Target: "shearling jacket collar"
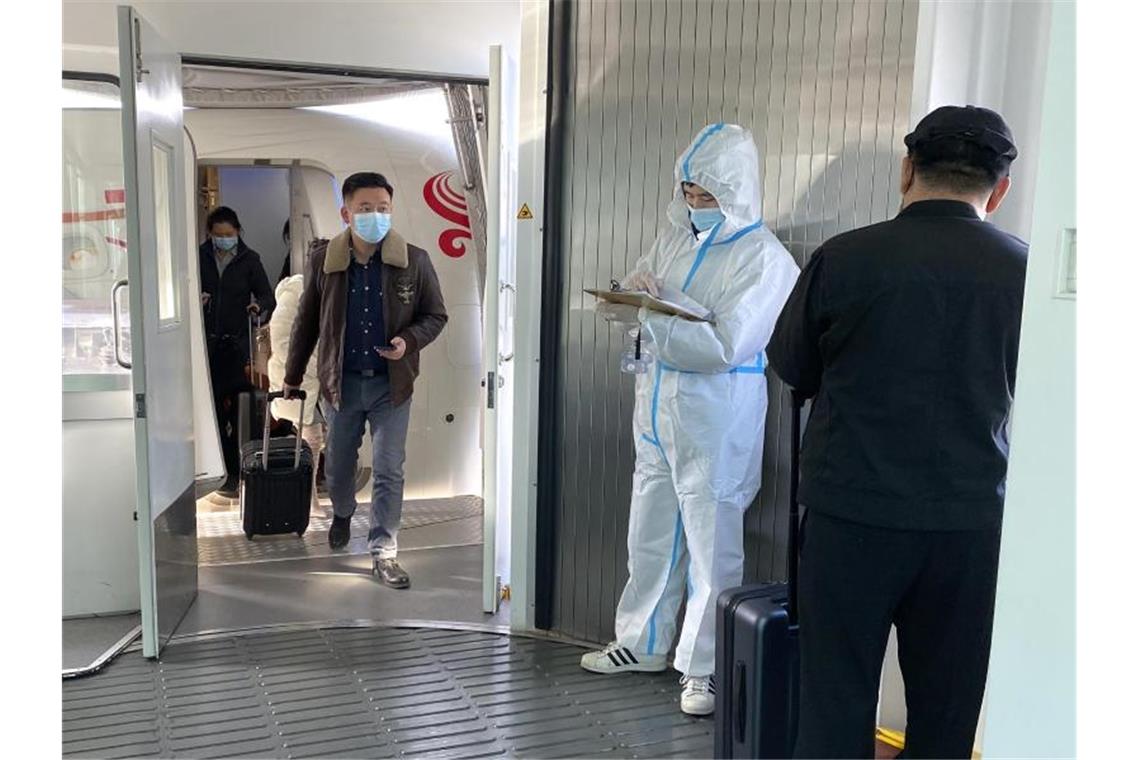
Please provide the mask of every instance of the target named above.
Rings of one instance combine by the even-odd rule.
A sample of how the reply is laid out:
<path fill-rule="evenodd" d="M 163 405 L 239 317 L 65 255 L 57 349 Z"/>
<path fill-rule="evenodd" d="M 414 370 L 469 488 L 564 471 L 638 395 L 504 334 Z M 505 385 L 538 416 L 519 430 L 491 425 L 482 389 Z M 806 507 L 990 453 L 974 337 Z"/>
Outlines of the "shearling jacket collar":
<path fill-rule="evenodd" d="M 333 238 L 329 242 L 324 263 L 324 272 L 328 274 L 347 271 L 350 261 L 351 229 L 345 229 L 342 233 Z M 393 230 L 389 230 L 382 242 L 380 248 L 381 259 L 383 263 L 397 268 L 408 269 L 408 247 L 406 242 L 400 234 Z"/>

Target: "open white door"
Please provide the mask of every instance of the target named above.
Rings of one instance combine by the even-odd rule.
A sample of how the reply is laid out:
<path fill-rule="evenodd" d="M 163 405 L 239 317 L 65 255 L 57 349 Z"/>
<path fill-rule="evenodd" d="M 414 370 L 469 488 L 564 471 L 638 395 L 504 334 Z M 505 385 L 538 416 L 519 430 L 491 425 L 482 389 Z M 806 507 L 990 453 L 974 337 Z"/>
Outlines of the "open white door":
<path fill-rule="evenodd" d="M 483 445 L 484 481 L 484 532 L 483 609 L 489 613 L 497 612 L 502 595 L 502 586 L 510 578 L 510 557 L 511 455 L 513 436 L 512 418 L 515 292 L 515 274 L 517 178 L 516 147 L 517 104 L 514 63 L 499 45 L 491 48 L 490 75 L 487 109 L 488 135 L 485 165 L 487 214 L 487 271 L 483 313 L 484 379 L 486 394 Z"/>
<path fill-rule="evenodd" d="M 227 476 L 212 391 L 202 310 L 191 308 L 187 311 L 190 319 L 192 384 L 194 412 L 193 435 L 195 454 L 195 497 L 200 498 L 214 491 L 223 484 Z M 198 267 L 198 241 L 192 220 L 196 220 L 196 150 L 191 133 L 184 128 L 185 225 L 188 293 L 201 293 L 200 274 Z"/>
<path fill-rule="evenodd" d="M 195 479 L 194 416 L 191 376 L 191 310 L 200 307 L 188 290 L 186 211 L 180 56 L 130 7 L 118 8 L 118 26 L 128 233 L 128 255 L 132 381 L 135 398 L 135 429 L 141 600 L 144 656 L 156 657 L 187 611 L 197 592 L 197 544 L 194 483 Z"/>

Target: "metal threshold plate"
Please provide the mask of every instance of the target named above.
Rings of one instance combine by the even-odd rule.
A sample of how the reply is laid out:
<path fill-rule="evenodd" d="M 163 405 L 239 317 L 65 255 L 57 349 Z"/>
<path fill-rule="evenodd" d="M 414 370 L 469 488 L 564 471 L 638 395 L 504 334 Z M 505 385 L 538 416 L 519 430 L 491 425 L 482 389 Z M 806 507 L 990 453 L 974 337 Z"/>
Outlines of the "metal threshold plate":
<path fill-rule="evenodd" d="M 63 684 L 63 752 L 65 757 L 274 757 L 431 757 L 435 758 L 512 757 L 711 757 L 713 721 L 688 717 L 679 711 L 679 688 L 675 672 L 602 676 L 583 672 L 577 665 L 583 649 L 560 642 L 475 631 L 330 627 L 307 630 L 260 631 L 180 641 L 167 647 L 160 661 L 148 661 L 129 651 L 96 676 Z"/>
<path fill-rule="evenodd" d="M 367 538 L 370 521 L 370 504 L 359 504 L 352 521 L 352 540 L 345 550 L 335 553 L 327 544 L 327 534 L 331 521 L 331 505 L 324 506 L 326 514 L 312 514 L 307 532 L 302 538 L 292 534 L 276 536 L 257 536 L 253 541 L 247 540 L 242 530 L 240 510 L 235 507 L 222 510 L 200 510 L 198 514 L 198 549 L 200 566 L 216 566 L 336 556 L 340 554 L 365 554 L 369 552 Z M 441 544 L 448 545 L 478 544 L 482 542 L 482 499 L 475 496 L 460 496 L 450 498 L 409 501 L 404 504 L 400 535 L 401 549 L 405 551 Z"/>

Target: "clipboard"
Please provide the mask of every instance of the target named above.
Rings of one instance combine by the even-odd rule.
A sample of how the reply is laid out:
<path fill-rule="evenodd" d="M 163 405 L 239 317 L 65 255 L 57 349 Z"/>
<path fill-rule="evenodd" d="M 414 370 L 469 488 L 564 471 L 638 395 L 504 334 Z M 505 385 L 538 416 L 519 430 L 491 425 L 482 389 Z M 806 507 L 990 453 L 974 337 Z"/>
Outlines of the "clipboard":
<path fill-rule="evenodd" d="M 680 317 L 687 320 L 697 322 L 715 323 L 709 316 L 703 315 L 680 305 L 656 297 L 645 291 L 610 290 L 584 289 L 584 292 L 593 296 L 602 301 L 633 306 L 640 308 L 644 307 L 667 315 Z"/>

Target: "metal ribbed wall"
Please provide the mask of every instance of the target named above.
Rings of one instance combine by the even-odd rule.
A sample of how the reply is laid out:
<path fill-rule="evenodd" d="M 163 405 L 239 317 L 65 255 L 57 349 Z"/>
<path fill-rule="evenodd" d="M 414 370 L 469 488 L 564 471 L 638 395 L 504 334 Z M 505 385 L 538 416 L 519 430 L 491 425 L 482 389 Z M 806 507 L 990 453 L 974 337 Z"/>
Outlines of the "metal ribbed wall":
<path fill-rule="evenodd" d="M 560 177 L 561 215 L 553 258 L 561 284 L 555 376 L 551 379 L 553 463 L 557 485 L 545 508 L 552 510 L 552 558 L 553 585 L 549 620 L 553 628 L 580 638 L 603 641 L 612 637 L 614 609 L 626 578 L 626 535 L 633 457 L 631 428 L 633 381 L 617 369 L 621 335 L 596 318 L 582 288 L 603 286 L 626 273 L 666 222 L 663 211 L 671 195 L 673 161 L 702 126 L 722 120 L 751 128 L 764 161 L 764 219 L 802 265 L 824 239 L 844 230 L 889 218 L 898 204 L 898 166 L 908 119 L 918 7 L 917 0 L 815 2 L 738 0 L 632 1 L 585 0 L 571 4 L 565 29 L 554 29 L 570 47 L 564 62 L 567 90 L 555 109 L 561 120 L 561 168 L 548 167 L 548 175 Z M 746 515 L 746 576 L 748 580 L 783 578 L 788 484 L 788 415 L 781 386 L 770 376 L 770 410 L 765 436 L 762 494 Z"/>

